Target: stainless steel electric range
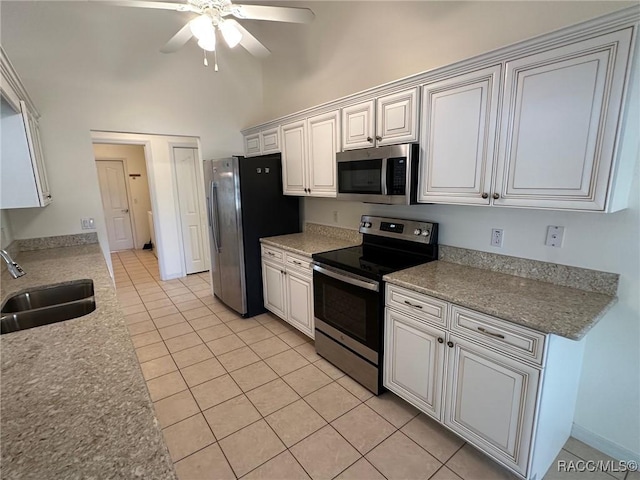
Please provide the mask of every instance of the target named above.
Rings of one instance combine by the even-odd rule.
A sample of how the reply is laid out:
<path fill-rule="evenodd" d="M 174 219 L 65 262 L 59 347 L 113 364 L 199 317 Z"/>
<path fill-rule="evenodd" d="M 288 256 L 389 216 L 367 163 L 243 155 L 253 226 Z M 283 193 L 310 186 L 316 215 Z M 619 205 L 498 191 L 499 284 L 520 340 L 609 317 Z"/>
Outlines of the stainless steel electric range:
<path fill-rule="evenodd" d="M 359 230 L 363 235 L 363 243 L 359 246 L 340 249 L 313 255 L 313 272 L 315 323 L 315 342 L 317 353 L 338 367 L 375 394 L 381 393 L 382 385 L 384 306 L 384 289 L 382 277 L 386 274 L 435 260 L 438 256 L 438 223 L 371 216 L 362 216 Z"/>

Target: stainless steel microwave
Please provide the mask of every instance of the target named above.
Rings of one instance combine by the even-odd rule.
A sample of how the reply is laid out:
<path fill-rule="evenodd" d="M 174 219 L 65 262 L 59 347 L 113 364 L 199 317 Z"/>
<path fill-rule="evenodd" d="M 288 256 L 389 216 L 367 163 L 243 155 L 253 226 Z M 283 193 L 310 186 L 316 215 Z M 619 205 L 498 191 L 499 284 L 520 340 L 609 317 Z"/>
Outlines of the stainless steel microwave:
<path fill-rule="evenodd" d="M 337 168 L 337 199 L 369 203 L 388 204 L 407 204 L 416 203 L 417 170 L 419 153 L 419 144 L 402 144 L 397 145 L 345 151 L 336 154 Z"/>

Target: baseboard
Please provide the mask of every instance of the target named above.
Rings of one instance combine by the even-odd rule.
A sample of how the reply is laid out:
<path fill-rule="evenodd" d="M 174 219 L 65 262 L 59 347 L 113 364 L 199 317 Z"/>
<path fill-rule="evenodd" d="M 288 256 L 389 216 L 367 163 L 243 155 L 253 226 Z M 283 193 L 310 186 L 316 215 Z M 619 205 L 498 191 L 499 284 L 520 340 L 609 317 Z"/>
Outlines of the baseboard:
<path fill-rule="evenodd" d="M 596 449 L 618 460 L 627 461 L 634 460 L 632 461 L 640 462 L 640 453 L 629 450 L 609 440 L 574 423 L 571 432 L 571 436 Z"/>

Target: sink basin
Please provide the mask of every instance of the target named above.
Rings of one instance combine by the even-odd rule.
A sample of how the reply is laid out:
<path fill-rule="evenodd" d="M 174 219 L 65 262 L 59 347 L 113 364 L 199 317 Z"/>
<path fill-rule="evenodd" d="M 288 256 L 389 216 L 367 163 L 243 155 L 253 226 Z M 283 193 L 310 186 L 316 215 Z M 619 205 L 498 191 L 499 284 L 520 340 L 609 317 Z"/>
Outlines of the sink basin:
<path fill-rule="evenodd" d="M 93 280 L 84 279 L 66 283 L 40 287 L 12 296 L 5 302 L 0 311 L 1 314 L 19 312 L 71 302 L 94 296 Z"/>
<path fill-rule="evenodd" d="M 96 307 L 94 295 L 93 280 L 78 280 L 72 282 L 41 287 L 17 294 L 7 299 L 0 310 L 0 334 L 8 333 L 54 323 L 79 317 L 92 312 Z"/>

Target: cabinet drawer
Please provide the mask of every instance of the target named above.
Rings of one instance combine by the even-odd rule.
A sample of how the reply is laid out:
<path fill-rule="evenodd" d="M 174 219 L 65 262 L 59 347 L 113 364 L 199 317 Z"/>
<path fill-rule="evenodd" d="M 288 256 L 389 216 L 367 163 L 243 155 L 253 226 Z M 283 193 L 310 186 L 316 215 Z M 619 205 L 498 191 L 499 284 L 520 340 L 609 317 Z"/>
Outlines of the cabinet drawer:
<path fill-rule="evenodd" d="M 272 260 L 276 261 L 283 262 L 283 253 L 281 250 L 262 244 L 261 247 L 261 251 L 262 257 Z"/>
<path fill-rule="evenodd" d="M 285 265 L 289 268 L 293 268 L 302 271 L 307 274 L 311 274 L 312 272 L 311 259 L 300 256 L 294 255 L 286 252 L 285 257 Z"/>
<path fill-rule="evenodd" d="M 544 346 L 546 335 L 518 325 L 458 306 L 451 305 L 451 330 L 467 336 L 478 342 L 498 349 L 504 352 L 538 364 L 542 365 Z"/>
<path fill-rule="evenodd" d="M 436 324 L 446 326 L 447 320 L 447 302 L 437 299 L 391 284 L 387 284 L 386 297 L 386 304 L 390 307 L 412 314 L 422 320 L 428 321 Z"/>

